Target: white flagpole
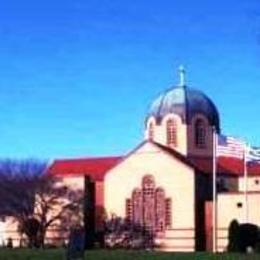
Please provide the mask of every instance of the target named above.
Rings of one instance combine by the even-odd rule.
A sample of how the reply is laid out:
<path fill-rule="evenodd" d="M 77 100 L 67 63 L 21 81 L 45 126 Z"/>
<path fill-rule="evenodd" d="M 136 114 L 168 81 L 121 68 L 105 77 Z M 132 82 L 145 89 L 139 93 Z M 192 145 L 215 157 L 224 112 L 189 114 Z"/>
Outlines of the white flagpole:
<path fill-rule="evenodd" d="M 213 127 L 213 166 L 213 176 L 212 180 L 213 192 L 213 204 L 212 221 L 213 233 L 212 231 L 213 239 L 213 252 L 216 253 L 217 251 L 217 211 L 217 189 L 216 185 L 217 181 L 216 170 L 216 152 L 217 138 L 215 130 L 215 127 Z"/>
<path fill-rule="evenodd" d="M 245 142 L 244 155 L 244 170 L 243 168 L 244 172 L 244 192 L 245 208 L 245 221 L 247 224 L 248 220 L 248 177 L 247 160 L 247 146 Z"/>

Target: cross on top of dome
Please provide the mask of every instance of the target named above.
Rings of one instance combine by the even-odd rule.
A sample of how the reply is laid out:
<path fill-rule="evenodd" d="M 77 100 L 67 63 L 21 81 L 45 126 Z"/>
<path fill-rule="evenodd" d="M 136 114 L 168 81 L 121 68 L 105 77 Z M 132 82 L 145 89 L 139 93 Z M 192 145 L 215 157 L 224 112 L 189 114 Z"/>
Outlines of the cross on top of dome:
<path fill-rule="evenodd" d="M 180 65 L 178 70 L 179 76 L 179 81 L 180 79 L 179 84 L 179 86 L 184 87 L 185 85 L 185 76 L 186 72 L 184 66 L 182 65 Z"/>

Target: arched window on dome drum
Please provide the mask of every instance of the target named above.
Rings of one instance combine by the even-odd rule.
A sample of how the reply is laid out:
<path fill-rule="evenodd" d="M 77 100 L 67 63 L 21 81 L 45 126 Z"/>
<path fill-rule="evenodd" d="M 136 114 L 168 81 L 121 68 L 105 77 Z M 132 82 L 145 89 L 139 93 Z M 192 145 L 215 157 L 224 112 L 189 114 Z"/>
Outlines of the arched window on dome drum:
<path fill-rule="evenodd" d="M 195 123 L 195 143 L 196 147 L 201 148 L 205 148 L 206 146 L 206 126 L 205 122 L 201 119 L 197 119 Z"/>
<path fill-rule="evenodd" d="M 169 119 L 166 124 L 166 131 L 167 145 L 176 147 L 177 145 L 177 128 L 176 121 L 172 119 Z"/>
<path fill-rule="evenodd" d="M 152 141 L 154 140 L 154 124 L 151 122 L 148 127 L 148 139 Z"/>

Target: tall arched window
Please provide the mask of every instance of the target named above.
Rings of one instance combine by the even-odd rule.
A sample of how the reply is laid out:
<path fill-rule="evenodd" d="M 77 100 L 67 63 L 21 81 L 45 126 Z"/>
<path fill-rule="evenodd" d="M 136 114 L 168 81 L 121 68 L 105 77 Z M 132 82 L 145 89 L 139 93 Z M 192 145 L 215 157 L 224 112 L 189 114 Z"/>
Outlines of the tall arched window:
<path fill-rule="evenodd" d="M 151 121 L 148 127 L 148 139 L 152 141 L 154 140 L 154 125 Z"/>
<path fill-rule="evenodd" d="M 206 126 L 205 122 L 201 119 L 197 119 L 195 123 L 195 143 L 196 147 L 201 148 L 205 148 L 206 146 Z"/>
<path fill-rule="evenodd" d="M 166 210 L 165 199 L 165 193 L 163 189 L 161 188 L 157 188 L 155 192 L 156 208 L 156 213 L 155 224 L 156 230 L 160 232 L 165 230 L 166 222 L 165 224 L 166 217 L 166 213 L 165 215 Z"/>
<path fill-rule="evenodd" d="M 142 210 L 143 206 L 142 191 L 140 189 L 136 188 L 133 192 L 132 194 L 133 210 L 133 221 L 136 225 L 140 226 L 144 223 L 142 223 L 143 219 L 143 212 Z"/>
<path fill-rule="evenodd" d="M 136 228 L 141 227 L 150 232 L 163 232 L 167 229 L 170 229 L 171 227 L 172 212 L 171 199 L 166 197 L 165 190 L 161 187 L 157 187 L 153 175 L 145 175 L 142 180 L 142 184 L 140 188 L 134 188 L 132 192 L 131 198 L 126 199 L 126 217 L 129 223 L 130 224 L 134 224 Z"/>
<path fill-rule="evenodd" d="M 169 119 L 166 124 L 167 145 L 176 147 L 177 145 L 177 126 L 175 120 L 171 119 Z"/>
<path fill-rule="evenodd" d="M 146 230 L 151 231 L 153 231 L 155 224 L 155 184 L 154 179 L 152 175 L 145 175 L 142 182 L 143 198 L 143 216 L 144 222 L 143 224 Z"/>

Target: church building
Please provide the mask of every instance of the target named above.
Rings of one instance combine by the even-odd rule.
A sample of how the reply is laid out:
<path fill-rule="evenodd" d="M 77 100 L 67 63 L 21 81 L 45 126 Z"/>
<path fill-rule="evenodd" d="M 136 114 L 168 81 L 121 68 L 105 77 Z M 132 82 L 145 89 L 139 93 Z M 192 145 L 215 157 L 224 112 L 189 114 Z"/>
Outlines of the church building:
<path fill-rule="evenodd" d="M 214 133 L 221 134 L 221 122 L 217 107 L 209 97 L 200 91 L 185 84 L 184 70 L 180 69 L 180 83 L 163 91 L 151 104 L 144 121 L 144 139 L 127 154 L 115 157 L 103 157 L 55 160 L 50 166 L 49 174 L 59 177 L 67 184 L 72 187 L 84 190 L 90 200 L 87 207 L 87 214 L 92 232 L 102 232 L 104 228 L 104 216 L 116 216 L 139 225 L 154 234 L 154 243 L 160 250 L 171 251 L 183 251 L 212 250 L 212 238 L 213 160 L 214 149 L 213 142 Z M 217 248 L 219 252 L 225 250 L 228 242 L 228 226 L 233 219 L 237 219 L 240 223 L 248 222 L 260 225 L 260 210 L 257 206 L 260 202 L 260 164 L 248 165 L 247 169 L 248 177 L 245 181 L 244 174 L 243 160 L 230 157 L 218 157 L 216 161 L 217 181 Z"/>

